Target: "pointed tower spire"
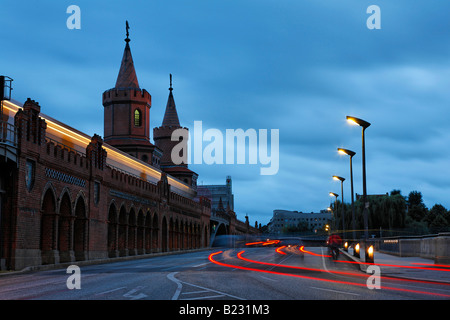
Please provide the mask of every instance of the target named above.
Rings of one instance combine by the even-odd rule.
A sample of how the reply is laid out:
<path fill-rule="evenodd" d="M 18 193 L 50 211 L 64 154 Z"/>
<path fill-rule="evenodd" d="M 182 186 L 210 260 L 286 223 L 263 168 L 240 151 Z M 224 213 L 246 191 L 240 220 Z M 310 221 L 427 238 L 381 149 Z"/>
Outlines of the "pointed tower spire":
<path fill-rule="evenodd" d="M 129 44 L 130 41 L 129 36 L 129 25 L 127 20 L 126 22 L 126 39 L 124 40 L 126 43 L 123 56 L 121 65 L 117 79 L 116 83 L 115 88 L 139 88 L 139 85 L 134 66 L 134 63 L 132 58 L 131 51 Z"/>
<path fill-rule="evenodd" d="M 170 74 L 170 84 L 169 91 L 170 91 L 166 107 L 165 114 L 163 119 L 162 126 L 173 126 L 180 127 L 180 124 L 178 116 L 174 99 L 172 91 L 173 91 L 172 84 L 172 74 Z"/>
<path fill-rule="evenodd" d="M 222 197 L 220 197 L 217 210 L 222 212 L 225 211 L 223 204 Z"/>
<path fill-rule="evenodd" d="M 130 40 L 129 35 L 129 25 L 127 20 L 126 27 L 125 49 L 115 87 L 105 91 L 102 98 L 102 103 L 104 107 L 104 142 L 133 156 L 144 162 L 158 167 L 161 156 L 161 151 L 154 146 L 150 141 L 150 119 L 151 97 L 150 93 L 143 88 L 140 88 L 137 79 L 129 44 Z"/>

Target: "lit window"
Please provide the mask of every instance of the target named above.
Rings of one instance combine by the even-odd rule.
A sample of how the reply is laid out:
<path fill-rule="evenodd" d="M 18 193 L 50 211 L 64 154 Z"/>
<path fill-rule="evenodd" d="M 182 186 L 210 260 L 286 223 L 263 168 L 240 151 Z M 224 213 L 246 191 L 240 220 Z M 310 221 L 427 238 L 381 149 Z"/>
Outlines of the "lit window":
<path fill-rule="evenodd" d="M 134 124 L 136 127 L 140 127 L 142 123 L 141 111 L 137 109 L 136 109 L 134 113 Z"/>

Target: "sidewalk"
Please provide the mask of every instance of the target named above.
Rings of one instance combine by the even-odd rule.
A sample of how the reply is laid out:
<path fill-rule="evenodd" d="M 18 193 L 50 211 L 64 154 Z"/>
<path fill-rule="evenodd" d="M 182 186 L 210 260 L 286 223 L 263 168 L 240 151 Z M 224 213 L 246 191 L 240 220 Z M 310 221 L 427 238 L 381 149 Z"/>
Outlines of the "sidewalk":
<path fill-rule="evenodd" d="M 401 257 L 376 251 L 374 254 L 374 261 L 373 265 L 379 266 L 381 270 L 381 276 L 426 281 L 432 281 L 448 283 L 450 284 L 450 265 L 435 265 L 434 260 L 417 257 Z M 349 248 L 348 253 L 341 249 L 341 253 L 348 257 L 349 259 L 360 263 L 360 270 L 367 273 L 367 267 L 371 265 L 364 262 L 364 252 L 362 249 L 360 253 L 361 258 L 354 257 L 352 248 Z"/>

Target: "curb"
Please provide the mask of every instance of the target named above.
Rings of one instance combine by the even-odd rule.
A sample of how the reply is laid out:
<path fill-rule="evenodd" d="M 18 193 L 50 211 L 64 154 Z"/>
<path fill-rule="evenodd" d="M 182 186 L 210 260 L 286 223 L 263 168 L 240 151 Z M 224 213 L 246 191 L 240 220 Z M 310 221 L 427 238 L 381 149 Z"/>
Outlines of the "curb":
<path fill-rule="evenodd" d="M 155 253 L 111 258 L 98 259 L 77 261 L 67 262 L 56 264 L 40 265 L 34 266 L 30 266 L 20 270 L 0 272 L 0 277 L 29 273 L 39 271 L 44 271 L 60 269 L 65 269 L 71 265 L 84 266 L 103 264 L 126 261 L 144 259 L 169 255 L 173 255 L 182 254 L 205 251 L 211 250 L 213 248 L 204 248 L 200 249 L 195 249 L 179 251 L 175 251 Z"/>
<path fill-rule="evenodd" d="M 422 278 L 404 275 L 392 275 L 388 273 L 384 276 L 391 278 L 419 281 L 428 282 L 439 283 L 443 283 L 450 284 L 450 280 L 441 280 Z M 376 262 L 372 264 L 366 264 L 359 259 L 350 254 L 342 249 L 340 249 L 340 252 L 348 258 L 359 264 L 360 271 L 367 273 L 367 267 L 371 265 L 377 265 Z"/>

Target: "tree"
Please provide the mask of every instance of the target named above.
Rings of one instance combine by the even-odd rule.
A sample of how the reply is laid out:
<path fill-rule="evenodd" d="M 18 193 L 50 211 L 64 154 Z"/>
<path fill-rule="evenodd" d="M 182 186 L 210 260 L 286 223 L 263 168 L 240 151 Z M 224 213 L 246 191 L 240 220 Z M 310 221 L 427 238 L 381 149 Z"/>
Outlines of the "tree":
<path fill-rule="evenodd" d="M 423 205 L 422 195 L 421 192 L 416 191 L 412 191 L 409 193 L 408 200 L 408 205 L 411 206 L 419 206 Z"/>
<path fill-rule="evenodd" d="M 412 191 L 409 193 L 408 200 L 408 216 L 413 220 L 418 222 L 422 221 L 425 216 L 427 212 L 427 209 L 423 202 L 421 193 L 417 191 Z"/>
<path fill-rule="evenodd" d="M 435 233 L 443 232 L 448 230 L 448 227 L 446 219 L 441 215 L 437 215 L 435 219 L 433 220 L 429 226 L 430 232 Z"/>
<path fill-rule="evenodd" d="M 428 226 L 430 230 L 430 232 L 435 233 L 446 231 L 449 229 L 449 222 L 447 219 L 448 212 L 445 207 L 440 204 L 435 204 L 430 210 L 424 219 L 428 224 Z"/>

